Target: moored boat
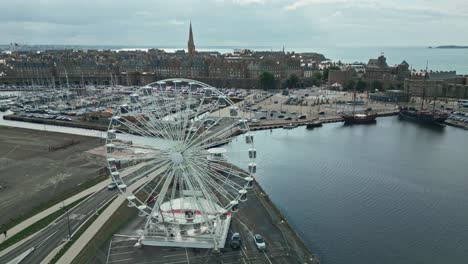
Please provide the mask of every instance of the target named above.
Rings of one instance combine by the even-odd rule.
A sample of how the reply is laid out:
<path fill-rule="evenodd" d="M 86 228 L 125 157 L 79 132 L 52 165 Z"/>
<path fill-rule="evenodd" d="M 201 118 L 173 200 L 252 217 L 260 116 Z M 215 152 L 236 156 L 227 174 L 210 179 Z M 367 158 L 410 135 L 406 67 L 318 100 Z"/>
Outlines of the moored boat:
<path fill-rule="evenodd" d="M 377 113 L 367 111 L 363 113 L 358 113 L 344 114 L 341 116 L 346 124 L 371 124 L 376 122 L 377 114 Z"/>
<path fill-rule="evenodd" d="M 321 127 L 322 126 L 322 122 L 318 121 L 313 121 L 311 122 L 306 124 L 306 129 L 313 129 L 317 127 Z"/>

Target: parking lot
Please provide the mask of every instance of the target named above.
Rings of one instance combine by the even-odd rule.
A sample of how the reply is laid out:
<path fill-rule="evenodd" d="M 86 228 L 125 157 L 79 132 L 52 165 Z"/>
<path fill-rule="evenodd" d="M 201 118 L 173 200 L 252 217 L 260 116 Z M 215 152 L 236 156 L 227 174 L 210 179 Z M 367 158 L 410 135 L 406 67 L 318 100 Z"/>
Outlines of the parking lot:
<path fill-rule="evenodd" d="M 257 264 L 264 263 L 270 264 L 283 263 L 297 263 L 300 259 L 302 263 L 314 263 L 309 252 L 282 218 L 274 210 L 267 196 L 256 186 L 248 196 L 248 201 L 244 203 L 239 212 L 234 214 L 226 243 L 226 247 L 218 252 L 212 250 L 202 249 L 157 247 L 134 248 L 137 239 L 128 236 L 135 235 L 134 231 L 144 223 L 144 218 L 137 218 L 119 231 L 119 235 L 114 236 L 100 251 L 92 263 L 126 264 L 133 263 L 152 263 L 156 264 L 163 263 L 226 263 L 253 263 Z M 239 232 L 242 241 L 240 249 L 233 249 L 229 246 L 231 237 L 234 232 Z M 258 250 L 253 239 L 253 234 L 261 234 L 265 240 L 266 250 Z"/>

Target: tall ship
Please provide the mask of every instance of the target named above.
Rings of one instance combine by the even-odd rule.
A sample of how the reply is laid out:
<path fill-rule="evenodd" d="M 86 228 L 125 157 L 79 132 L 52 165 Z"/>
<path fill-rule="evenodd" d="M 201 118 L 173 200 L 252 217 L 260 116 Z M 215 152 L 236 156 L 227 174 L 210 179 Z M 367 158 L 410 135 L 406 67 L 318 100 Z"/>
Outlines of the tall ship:
<path fill-rule="evenodd" d="M 399 117 L 403 119 L 424 124 L 433 125 L 443 125 L 444 121 L 449 117 L 448 113 L 441 111 L 435 109 L 435 99 L 434 97 L 432 110 L 425 109 L 424 103 L 426 95 L 426 84 L 425 82 L 423 88 L 422 100 L 421 105 L 419 110 L 413 107 L 405 106 L 399 106 Z M 428 72 L 426 66 L 426 71 L 424 79 L 426 83 L 428 77 Z M 409 95 L 409 91 L 407 91 L 408 97 Z M 408 105 L 410 100 L 408 99 Z"/>
<path fill-rule="evenodd" d="M 348 101 L 349 103 L 353 105 L 353 109 L 351 113 L 345 113 L 340 116 L 343 118 L 345 124 L 371 124 L 376 122 L 377 114 L 377 113 L 368 108 L 364 112 L 356 113 L 355 108 L 356 105 L 362 105 L 361 101 L 357 101 L 356 98 L 356 89 L 354 89 L 353 97 L 353 101 L 352 102 Z"/>

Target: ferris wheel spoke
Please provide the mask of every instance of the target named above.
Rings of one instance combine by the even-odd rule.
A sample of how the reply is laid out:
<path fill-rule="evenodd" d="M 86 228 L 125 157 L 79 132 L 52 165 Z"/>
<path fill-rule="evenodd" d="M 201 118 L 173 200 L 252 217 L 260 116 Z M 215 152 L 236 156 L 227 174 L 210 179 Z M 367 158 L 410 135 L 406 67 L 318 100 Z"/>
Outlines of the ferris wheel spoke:
<path fill-rule="evenodd" d="M 148 176 L 158 170 L 165 165 L 166 165 L 170 162 L 168 161 L 157 161 L 159 162 L 149 163 L 144 166 L 133 172 L 138 174 L 133 177 L 128 177 L 128 176 L 125 178 L 130 178 L 125 181 L 126 182 L 128 186 L 146 177 L 148 178 L 147 182 L 151 180 L 155 177 L 150 177 L 149 178 Z M 150 166 L 149 170 L 145 167 Z M 143 170 L 142 172 L 139 170 Z"/>
<path fill-rule="evenodd" d="M 163 96 L 162 95 L 162 99 L 164 102 L 164 106 L 166 107 L 166 111 L 167 115 L 164 117 L 169 120 L 168 121 L 167 125 L 168 129 L 171 133 L 170 132 L 172 141 L 173 140 L 176 140 L 176 131 L 174 127 L 168 118 L 168 116 L 172 115 L 172 109 L 175 105 L 175 103 L 173 101 L 177 100 L 177 97 L 170 97 L 176 99 L 169 101 L 168 99 L 170 98 L 167 93 L 167 92 L 162 92 Z"/>
<path fill-rule="evenodd" d="M 153 135 L 153 137 L 160 137 L 165 138 L 165 136 L 157 127 L 153 126 L 151 120 L 150 121 L 151 115 L 152 114 L 143 110 L 142 113 L 144 117 L 138 114 L 133 116 L 138 122 L 138 123 L 146 129 L 150 135 Z"/>
<path fill-rule="evenodd" d="M 232 166 L 227 166 L 222 163 L 212 162 L 209 166 L 216 170 L 229 172 L 230 174 L 230 176 L 232 176 L 236 177 L 240 179 L 245 179 L 245 177 L 247 177 L 251 176 L 249 173 L 241 171 L 236 168 Z"/>
<path fill-rule="evenodd" d="M 164 138 L 169 140 L 173 140 L 173 137 L 171 133 L 170 128 L 167 123 L 163 120 L 166 116 L 167 115 L 167 111 L 163 109 L 163 107 L 159 105 L 160 98 L 156 99 L 158 100 L 153 100 L 151 103 L 152 108 L 142 110 L 146 112 L 149 117 L 150 115 L 150 120 L 152 124 L 152 126 L 162 133 Z M 157 118 L 153 118 L 154 116 L 159 117 Z"/>
<path fill-rule="evenodd" d="M 235 126 L 236 128 L 236 123 L 233 123 L 228 126 L 221 128 L 217 131 L 213 131 L 211 135 L 207 135 L 203 133 L 196 139 L 200 139 L 198 142 L 194 140 L 188 144 L 187 148 L 202 149 L 206 148 L 207 144 L 216 145 L 218 141 L 224 139 L 228 139 L 230 136 L 231 138 L 232 130 Z"/>
<path fill-rule="evenodd" d="M 202 179 L 208 183 L 208 188 L 212 188 L 215 192 L 223 195 L 226 200 L 230 202 L 234 199 L 238 192 L 240 190 L 244 188 L 243 186 L 238 185 L 238 187 L 234 186 L 233 182 L 225 177 L 223 176 L 224 178 L 217 176 L 214 172 L 207 170 L 204 169 L 200 171 L 206 176 L 202 178 Z M 225 187 L 229 187 L 231 191 L 230 191 Z M 235 193 L 235 195 L 232 194 Z"/>
<path fill-rule="evenodd" d="M 127 119 L 121 116 L 118 122 L 128 128 L 130 130 L 127 133 L 131 134 L 138 133 L 136 134 L 144 137 L 154 137 L 151 135 L 131 122 Z M 125 121 L 125 122 L 121 120 L 120 119 L 126 120 Z"/>
<path fill-rule="evenodd" d="M 146 115 L 151 121 L 151 123 L 152 127 L 156 128 L 157 131 L 158 124 L 154 122 L 153 116 L 154 114 L 148 110 L 145 110 L 145 108 L 141 106 L 141 105 L 137 100 L 137 104 L 141 107 L 139 108 L 143 110 L 141 111 L 146 114 Z M 161 133 L 167 131 L 159 131 L 158 135 L 166 139 L 169 139 L 167 133 Z M 151 131 L 153 130 L 151 129 L 150 129 Z"/>
<path fill-rule="evenodd" d="M 144 122 L 143 123 L 142 118 L 140 113 L 135 111 L 131 111 L 126 107 L 122 106 L 126 111 L 128 113 L 132 114 L 132 117 L 141 125 L 145 126 L 146 130 L 142 128 L 141 129 L 138 125 L 131 121 L 124 117 L 126 116 L 122 114 L 120 118 L 125 120 L 126 122 L 123 123 L 128 123 L 131 128 L 129 129 L 135 129 L 133 130 L 140 129 L 139 132 L 144 131 L 145 135 L 152 135 L 152 133 L 153 131 L 147 127 L 146 126 L 146 122 Z M 137 104 L 139 104 L 138 102 L 137 100 Z"/>
<path fill-rule="evenodd" d="M 219 96 L 218 99 L 214 105 L 213 103 L 213 106 L 207 111 L 213 110 L 215 106 L 219 103 Z M 195 133 L 191 135 L 188 140 L 188 144 L 187 142 L 186 145 L 190 144 L 191 140 L 192 142 L 193 137 L 195 134 Z M 202 102 L 206 101 L 205 100 L 205 94 L 204 94 Z M 200 127 L 203 122 L 201 122 L 201 123 L 197 129 L 196 131 L 198 131 Z M 200 104 L 200 107 L 203 107 L 203 104 Z M 193 129 L 193 126 L 190 128 Z"/>
<path fill-rule="evenodd" d="M 195 121 L 198 117 L 200 115 L 200 111 L 204 103 L 205 99 L 205 97 L 203 96 L 195 114 L 192 120 L 194 122 L 192 122 L 190 127 L 188 131 L 189 131 L 189 133 L 185 136 L 184 141 L 184 145 L 190 137 L 190 133 L 192 131 L 193 127 L 193 125 Z"/>
<path fill-rule="evenodd" d="M 172 181 L 174 174 L 172 168 L 174 168 L 174 165 L 170 165 L 170 169 L 166 170 L 166 171 L 163 177 L 164 181 L 164 183 L 162 187 L 158 197 L 154 205 L 153 210 L 160 212 L 160 207 L 162 204 L 163 200 L 165 197 L 167 193 L 169 187 Z"/>
<path fill-rule="evenodd" d="M 163 134 L 163 137 L 168 140 L 172 139 L 168 131 L 166 130 L 168 129 L 167 125 L 163 120 L 163 119 L 166 115 L 167 114 L 162 115 L 161 112 L 165 112 L 162 108 L 158 103 L 159 99 L 151 101 L 151 106 L 155 108 L 150 108 L 146 111 L 149 117 L 153 127 L 157 129 L 162 130 Z M 154 116 L 158 117 L 159 118 L 154 118 Z"/>
<path fill-rule="evenodd" d="M 209 169 L 209 167 L 203 166 L 197 167 L 202 171 L 208 176 L 210 176 L 206 178 L 210 178 L 214 180 L 219 181 L 228 186 L 234 190 L 237 191 L 244 188 L 244 186 L 228 178 L 231 176 L 231 170 L 221 170 L 227 174 L 227 176 L 222 174 L 215 170 Z M 192 161 L 193 164 L 197 164 L 195 163 Z M 244 180 L 244 178 L 241 179 Z"/>
<path fill-rule="evenodd" d="M 187 165 L 191 168 L 190 172 L 192 172 L 186 176 L 190 187 L 191 185 L 194 190 L 198 189 L 197 190 L 202 193 L 206 200 L 209 201 L 207 204 L 211 212 L 216 212 L 218 211 L 216 207 L 211 203 L 214 199 L 214 198 L 210 196 L 210 195 L 206 189 L 197 171 L 193 169 L 192 165 Z M 209 210 L 207 210 L 202 206 L 201 205 L 197 197 L 195 200 L 198 204 L 200 210 L 205 212 Z M 207 215 L 205 214 L 201 214 L 205 216 Z"/>
<path fill-rule="evenodd" d="M 151 160 L 143 162 L 142 162 L 132 166 L 129 166 L 119 170 L 120 177 L 125 177 L 147 166 L 156 164 L 163 160 Z"/>

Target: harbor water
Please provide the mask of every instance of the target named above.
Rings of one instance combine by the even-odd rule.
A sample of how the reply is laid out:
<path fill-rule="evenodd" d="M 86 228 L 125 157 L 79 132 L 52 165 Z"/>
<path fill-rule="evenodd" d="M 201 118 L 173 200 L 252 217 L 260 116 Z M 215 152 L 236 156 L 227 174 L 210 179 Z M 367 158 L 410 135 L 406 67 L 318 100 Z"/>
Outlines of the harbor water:
<path fill-rule="evenodd" d="M 253 133 L 257 154 L 257 180 L 310 248 L 326 264 L 371 263 L 398 263 L 402 264 L 429 263 L 468 263 L 468 132 L 452 127 L 433 129 L 402 121 L 395 117 L 378 118 L 376 125 L 345 126 L 341 123 L 328 124 L 310 131 L 302 127 L 290 130 L 283 129 L 258 131 Z M 243 138 L 233 141 L 228 147 L 238 151 Z M 248 166 L 239 162 L 239 166 Z"/>

